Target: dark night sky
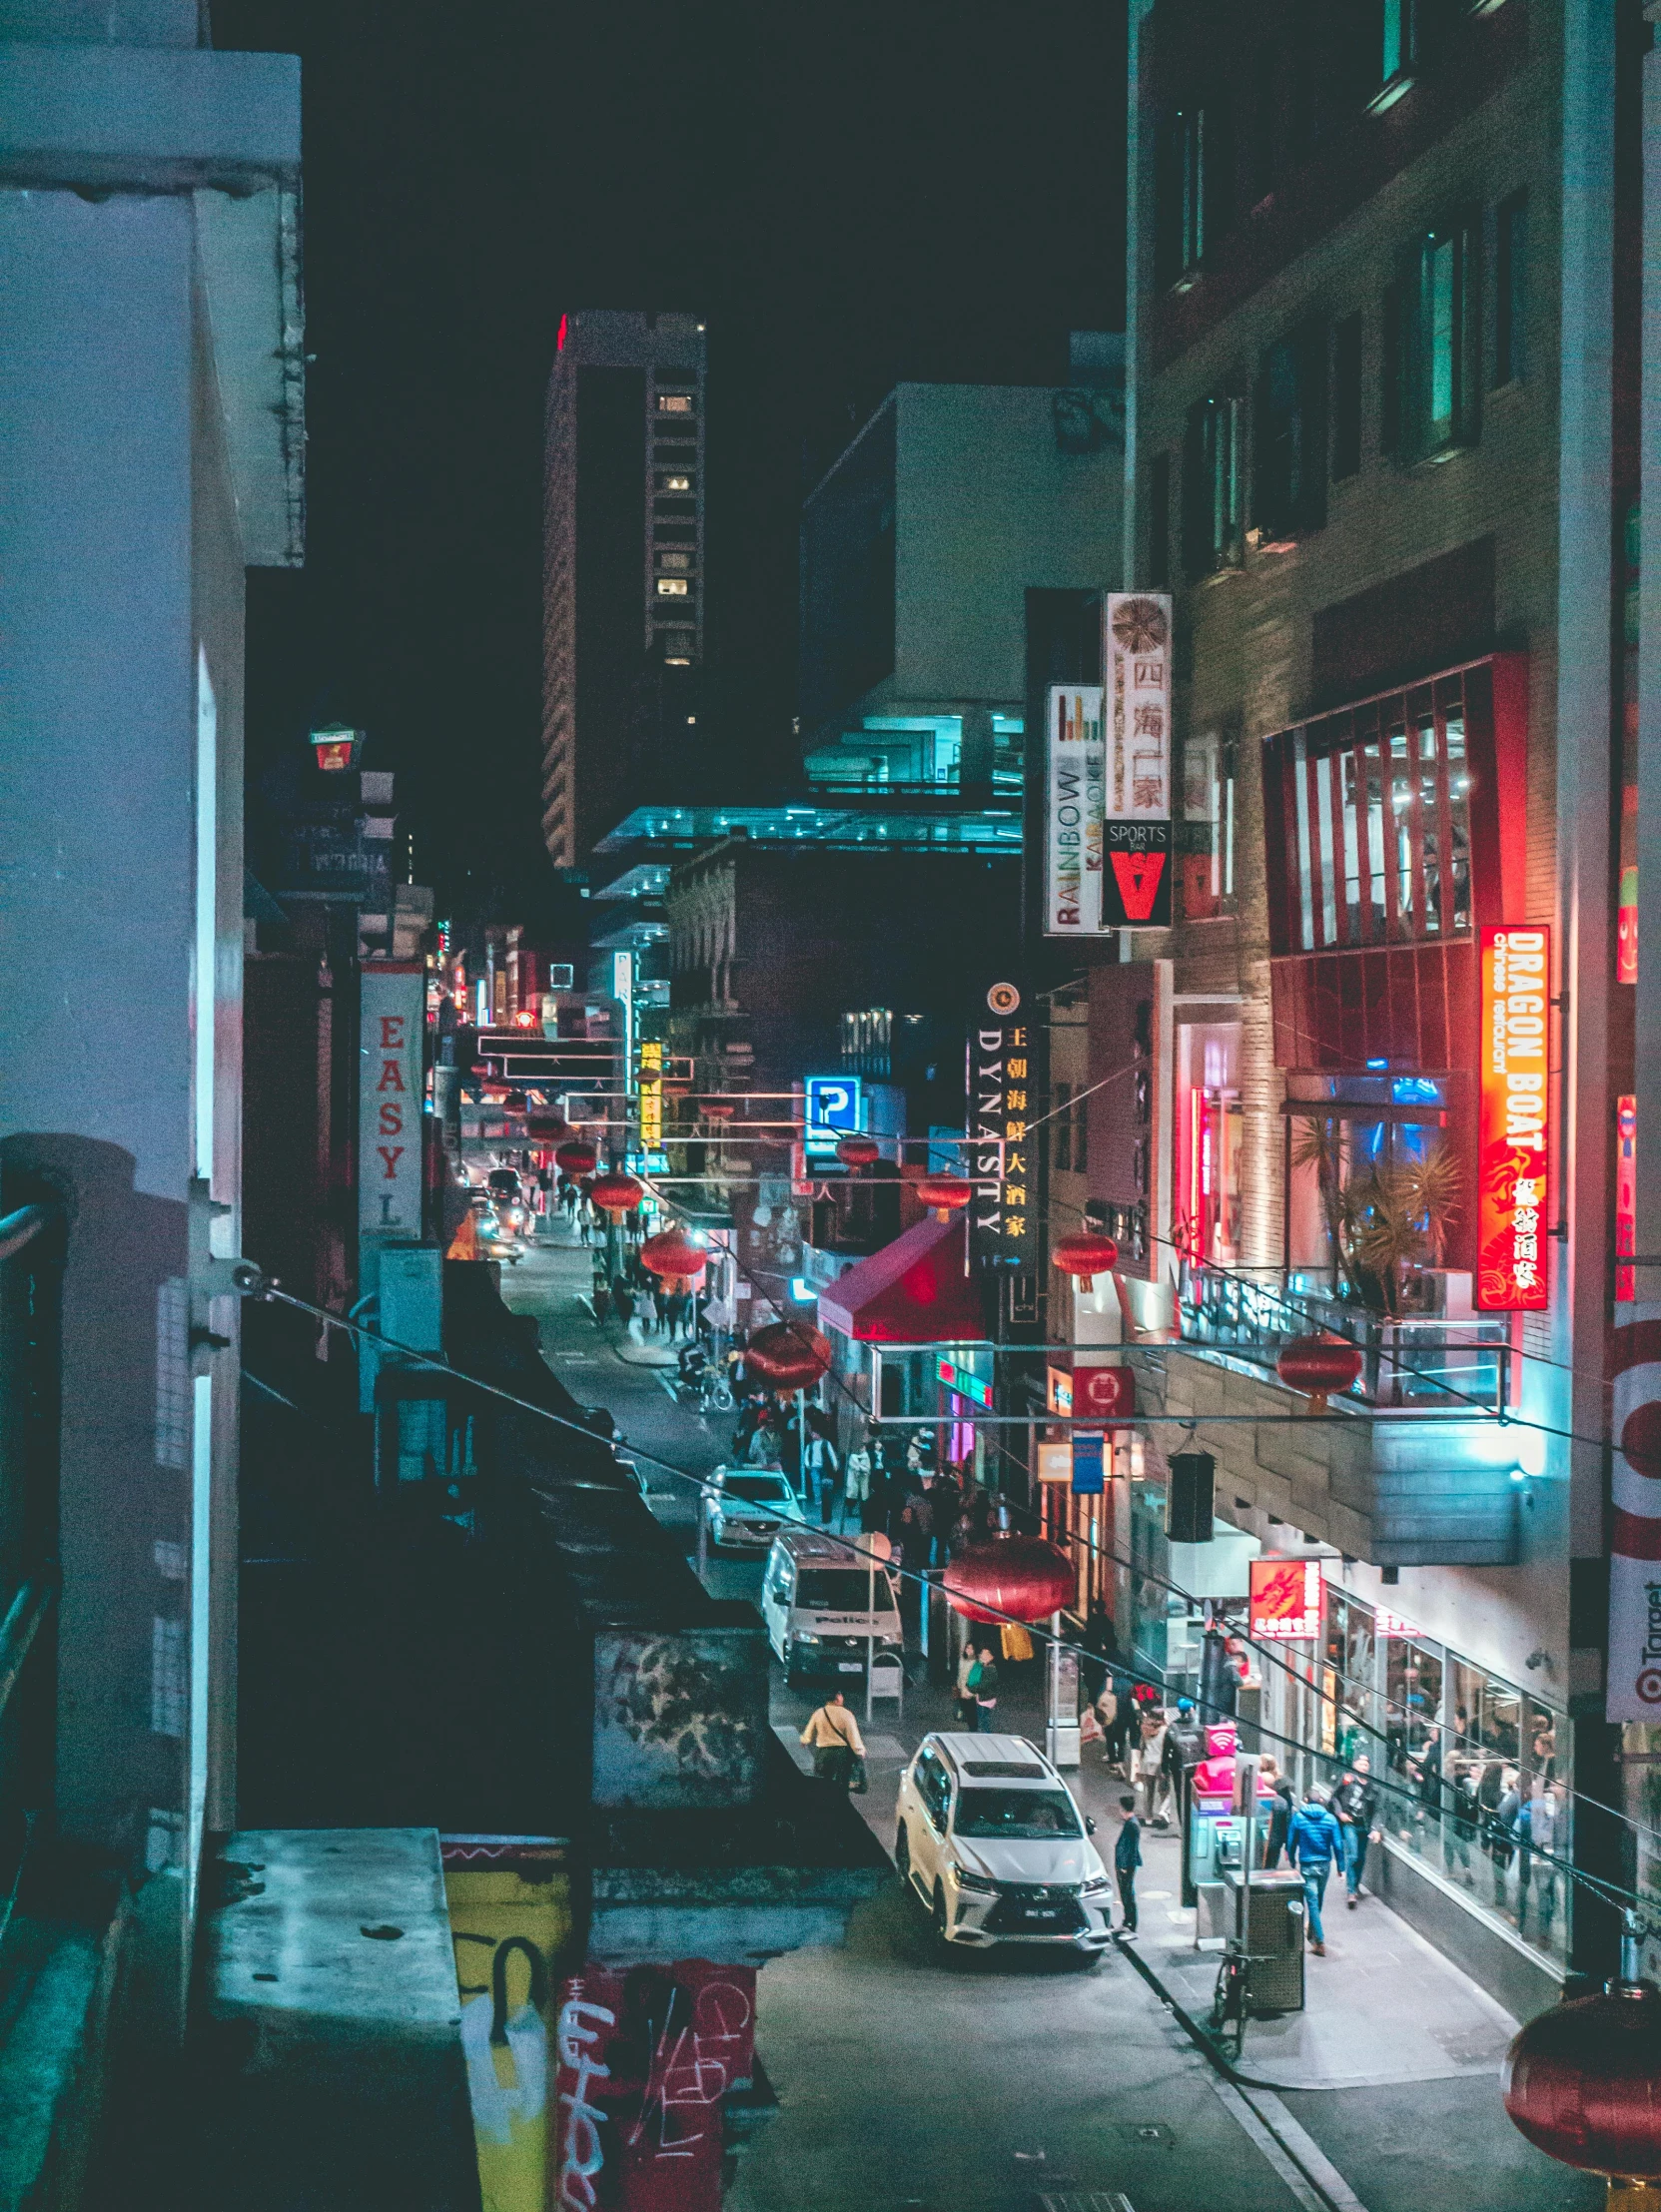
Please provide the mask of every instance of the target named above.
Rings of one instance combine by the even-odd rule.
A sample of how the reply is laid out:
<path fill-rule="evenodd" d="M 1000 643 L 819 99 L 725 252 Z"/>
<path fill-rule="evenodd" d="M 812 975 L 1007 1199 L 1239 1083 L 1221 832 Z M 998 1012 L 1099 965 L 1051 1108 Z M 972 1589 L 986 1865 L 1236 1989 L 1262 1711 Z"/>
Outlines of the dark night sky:
<path fill-rule="evenodd" d="M 297 51 L 303 56 L 310 432 L 308 561 L 304 573 L 251 578 L 249 709 L 251 771 L 294 751 L 316 712 L 369 728 L 369 764 L 397 769 L 419 879 L 437 884 L 440 912 L 516 920 L 543 895 L 538 793 L 541 398 L 560 311 L 585 306 L 689 307 L 709 324 L 709 655 L 705 732 L 733 798 L 783 788 L 791 767 L 797 509 L 804 481 L 896 379 L 1055 380 L 1064 373 L 1066 330 L 1122 320 L 1123 17 L 1121 0 L 860 5 L 619 5 L 616 0 L 459 7 L 431 0 L 213 0 L 216 45 Z"/>

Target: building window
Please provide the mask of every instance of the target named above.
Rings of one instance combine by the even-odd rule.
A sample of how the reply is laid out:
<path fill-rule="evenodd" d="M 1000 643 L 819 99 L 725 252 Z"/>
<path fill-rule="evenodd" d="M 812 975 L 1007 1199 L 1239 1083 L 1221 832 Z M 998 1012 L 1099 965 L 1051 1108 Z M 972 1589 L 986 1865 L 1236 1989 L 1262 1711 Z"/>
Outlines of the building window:
<path fill-rule="evenodd" d="M 1476 335 L 1475 279 L 1470 226 L 1450 223 L 1426 232 L 1405 255 L 1398 293 L 1399 448 L 1407 463 L 1449 453 L 1474 439 L 1476 428 L 1476 387 L 1472 350 Z"/>
<path fill-rule="evenodd" d="M 1526 275 L 1527 248 L 1526 241 L 1527 195 L 1519 190 L 1500 204 L 1496 214 L 1494 263 L 1495 329 L 1493 382 L 1497 387 L 1521 379 L 1525 372 Z"/>
<path fill-rule="evenodd" d="M 1235 747 L 1229 739 L 1214 731 L 1189 737 L 1183 753 L 1184 821 L 1182 835 L 1183 912 L 1188 921 L 1208 920 L 1233 911 L 1235 888 Z"/>
<path fill-rule="evenodd" d="M 1242 1027 L 1237 1023 L 1178 1026 L 1176 1080 L 1178 1207 L 1184 1254 L 1191 1260 L 1232 1267 L 1239 1260 L 1243 1212 L 1244 1108 L 1240 1072 Z"/>
<path fill-rule="evenodd" d="M 1361 416 L 1362 318 L 1358 312 L 1339 321 L 1333 334 L 1330 473 L 1334 481 L 1344 480 L 1359 471 L 1361 456 Z"/>
<path fill-rule="evenodd" d="M 693 398 L 691 393 L 659 390 L 656 396 L 657 411 L 661 414 L 680 415 L 690 415 L 693 411 Z"/>
<path fill-rule="evenodd" d="M 1052 1163 L 1055 1170 L 1061 1172 L 1073 1172 L 1071 1085 L 1058 1082 L 1054 1087 L 1053 1110 Z"/>
<path fill-rule="evenodd" d="M 1025 776 L 1024 717 L 994 712 L 991 718 L 993 737 L 993 760 L 992 783 L 995 796 L 1013 797 L 1023 792 Z"/>
<path fill-rule="evenodd" d="M 1150 589 L 1161 590 L 1169 589 L 1171 564 L 1170 553 L 1171 456 L 1168 451 L 1155 455 L 1150 474 L 1149 567 L 1148 577 Z"/>
<path fill-rule="evenodd" d="M 1321 526 L 1325 519 L 1327 337 L 1324 325 L 1309 322 L 1263 355 L 1257 384 L 1254 484 L 1254 519 L 1265 541 L 1289 542 Z"/>
<path fill-rule="evenodd" d="M 657 488 L 660 493 L 691 493 L 693 489 L 693 478 L 689 472 L 681 471 L 659 472 L 657 479 Z"/>
<path fill-rule="evenodd" d="M 1206 249 L 1206 113 L 1198 106 L 1170 111 L 1162 122 L 1157 152 L 1156 201 L 1156 278 L 1161 285 L 1173 285 L 1197 275 Z"/>
<path fill-rule="evenodd" d="M 1074 1171 L 1082 1175 L 1088 1173 L 1089 1163 L 1088 1130 L 1088 1097 L 1083 1095 L 1075 1099 L 1072 1110 L 1072 1145 L 1074 1164 Z"/>
<path fill-rule="evenodd" d="M 691 552 L 683 550 L 667 550 L 659 549 L 656 556 L 658 569 L 668 572 L 683 572 L 690 570 L 692 559 Z"/>
<path fill-rule="evenodd" d="M 1243 402 L 1232 394 L 1213 394 L 1190 408 L 1185 444 L 1184 477 L 1184 560 L 1191 580 L 1241 564 L 1244 550 Z"/>
<path fill-rule="evenodd" d="M 689 583 L 685 578 L 658 577 L 656 584 L 657 594 L 662 597 L 686 597 L 689 593 Z"/>
<path fill-rule="evenodd" d="M 1418 0 L 1380 0 L 1379 90 L 1374 103 L 1375 107 L 1389 104 L 1410 86 L 1418 60 Z"/>
<path fill-rule="evenodd" d="M 1286 733 L 1274 751 L 1298 903 L 1278 952 L 1309 952 L 1469 936 L 1471 929 L 1470 776 L 1463 683 L 1457 675 L 1340 712 Z"/>

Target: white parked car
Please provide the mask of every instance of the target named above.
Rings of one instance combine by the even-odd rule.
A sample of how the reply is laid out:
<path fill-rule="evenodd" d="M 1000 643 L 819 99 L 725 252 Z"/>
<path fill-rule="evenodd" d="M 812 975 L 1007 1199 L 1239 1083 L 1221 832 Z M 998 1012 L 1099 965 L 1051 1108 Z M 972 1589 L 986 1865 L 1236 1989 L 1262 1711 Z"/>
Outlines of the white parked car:
<path fill-rule="evenodd" d="M 786 1475 L 773 1469 L 717 1467 L 703 1496 L 702 1509 L 711 1542 L 716 1548 L 766 1550 L 783 1525 L 802 1523 L 805 1515 Z"/>
<path fill-rule="evenodd" d="M 901 1781 L 895 1853 L 897 1869 L 930 1910 L 939 1940 L 981 1948 L 1002 1942 L 1068 1944 L 1085 1957 L 1098 1955 L 1110 1942 L 1112 1878 L 1092 1840 L 1095 1823 L 1082 1815 L 1057 1770 L 1025 1738 L 953 1733 L 927 1736 Z"/>

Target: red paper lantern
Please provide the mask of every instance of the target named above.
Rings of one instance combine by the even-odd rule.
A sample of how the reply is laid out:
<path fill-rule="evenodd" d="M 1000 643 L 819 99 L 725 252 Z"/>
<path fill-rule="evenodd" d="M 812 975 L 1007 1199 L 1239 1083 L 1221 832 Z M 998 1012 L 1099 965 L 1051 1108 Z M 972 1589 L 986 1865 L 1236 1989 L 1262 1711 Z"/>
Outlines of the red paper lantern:
<path fill-rule="evenodd" d="M 859 1169 L 873 1164 L 880 1156 L 880 1147 L 874 1138 L 864 1132 L 853 1132 L 843 1137 L 837 1144 L 836 1151 L 838 1159 L 850 1168 Z"/>
<path fill-rule="evenodd" d="M 1004 1615 L 1025 1622 L 1039 1621 L 1076 1602 L 1077 1576 L 1071 1561 L 1053 1545 L 1035 1536 L 1001 1535 L 965 1548 L 943 1571 L 943 1589 L 951 1608 L 970 1621 L 995 1624 Z"/>
<path fill-rule="evenodd" d="M 597 1177 L 588 1185 L 587 1194 L 592 1202 L 603 1210 L 616 1222 L 638 1206 L 645 1193 L 644 1185 L 633 1175 L 611 1171 Z"/>
<path fill-rule="evenodd" d="M 557 1113 L 547 1114 L 532 1112 L 527 1118 L 527 1137 L 545 1142 L 562 1142 L 570 1137 L 570 1126 L 563 1116 Z"/>
<path fill-rule="evenodd" d="M 1275 1362 L 1277 1376 L 1288 1388 L 1308 1394 L 1310 1411 L 1325 1411 L 1329 1394 L 1347 1390 L 1359 1376 L 1363 1364 L 1361 1350 L 1348 1340 L 1333 1336 L 1317 1335 L 1293 1340 L 1282 1347 Z"/>
<path fill-rule="evenodd" d="M 708 1256 L 706 1249 L 696 1243 L 681 1229 L 671 1229 L 652 1236 L 641 1245 L 639 1256 L 643 1266 L 667 1282 L 692 1282 L 704 1271 Z"/>
<path fill-rule="evenodd" d="M 1058 1240 L 1052 1251 L 1053 1264 L 1060 1270 L 1075 1278 L 1086 1291 L 1092 1289 L 1097 1274 L 1111 1273 L 1117 1264 L 1119 1251 L 1114 1239 L 1098 1232 L 1088 1231 L 1067 1235 Z"/>
<path fill-rule="evenodd" d="M 948 1220 L 953 1212 L 960 1211 L 968 1206 L 973 1196 L 973 1186 L 966 1178 L 944 1175 L 935 1175 L 920 1179 L 916 1185 L 917 1197 L 936 1214 L 937 1219 Z"/>
<path fill-rule="evenodd" d="M 1636 1979 L 1609 1982 L 1602 1992 L 1558 2004 L 1525 2025 L 1511 2043 L 1501 2073 L 1502 2101 L 1512 2122 L 1538 2149 L 1574 2168 L 1637 2182 L 1661 2180 L 1661 1990 L 1652 1982 Z M 1611 2205 L 1653 2202 L 1646 2193 L 1636 2199 L 1611 2191 Z"/>
<path fill-rule="evenodd" d="M 818 1330 L 801 1322 L 778 1322 L 759 1329 L 744 1349 L 745 1369 L 778 1389 L 808 1389 L 818 1382 L 831 1365 L 832 1348 L 827 1338 Z"/>
<path fill-rule="evenodd" d="M 733 1118 L 738 1110 L 735 1102 L 725 1099 L 714 1099 L 703 1102 L 700 1109 L 706 1118 L 714 1120 L 725 1120 Z"/>
<path fill-rule="evenodd" d="M 556 1164 L 572 1179 L 591 1173 L 597 1164 L 597 1153 L 591 1144 L 581 1141 L 570 1141 L 560 1145 L 555 1154 Z"/>

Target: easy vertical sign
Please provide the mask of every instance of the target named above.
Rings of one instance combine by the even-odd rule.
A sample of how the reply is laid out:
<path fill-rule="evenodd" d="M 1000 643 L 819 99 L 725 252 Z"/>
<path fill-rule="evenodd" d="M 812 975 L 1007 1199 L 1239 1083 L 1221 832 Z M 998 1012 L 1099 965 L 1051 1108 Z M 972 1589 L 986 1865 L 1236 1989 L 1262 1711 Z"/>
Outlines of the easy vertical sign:
<path fill-rule="evenodd" d="M 423 1162 L 422 1158 L 424 963 L 366 962 L 361 975 L 360 1026 L 360 1066 L 359 1218 L 361 1235 L 401 1241 L 418 1240 L 422 1233 Z"/>
<path fill-rule="evenodd" d="M 1546 1241 L 1549 1225 L 1549 1055 L 1550 939 L 1547 927 L 1489 926 L 1480 930 L 1480 1009 L 1476 1307 L 1486 1311 L 1541 1311 L 1549 1304 Z"/>
<path fill-rule="evenodd" d="M 1103 687 L 1075 684 L 1050 687 L 1047 703 L 1046 891 L 1044 935 L 1061 939 L 1104 935 L 1103 887 L 1106 754 L 1103 729 Z"/>
<path fill-rule="evenodd" d="M 1102 928 L 1169 927 L 1172 920 L 1173 835 L 1172 696 L 1172 600 L 1167 594 L 1105 593 L 1103 637 L 1105 768 Z"/>

